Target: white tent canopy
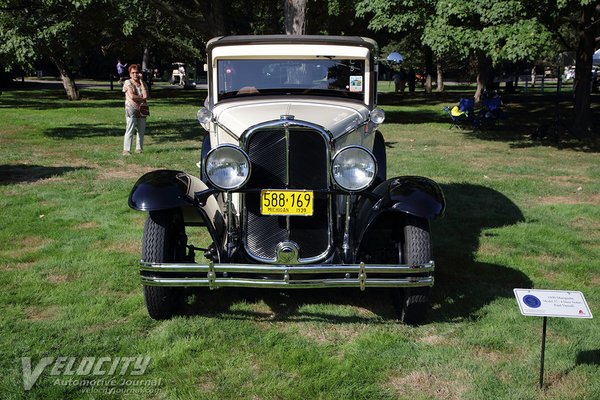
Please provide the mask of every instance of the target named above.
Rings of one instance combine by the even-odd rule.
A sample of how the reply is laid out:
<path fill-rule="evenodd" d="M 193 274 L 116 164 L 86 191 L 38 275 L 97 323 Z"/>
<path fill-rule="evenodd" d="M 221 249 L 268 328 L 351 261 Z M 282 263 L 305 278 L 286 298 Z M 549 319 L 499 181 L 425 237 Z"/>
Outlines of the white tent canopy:
<path fill-rule="evenodd" d="M 598 49 L 593 55 L 593 64 L 598 65 L 596 64 L 600 64 L 600 49 Z"/>

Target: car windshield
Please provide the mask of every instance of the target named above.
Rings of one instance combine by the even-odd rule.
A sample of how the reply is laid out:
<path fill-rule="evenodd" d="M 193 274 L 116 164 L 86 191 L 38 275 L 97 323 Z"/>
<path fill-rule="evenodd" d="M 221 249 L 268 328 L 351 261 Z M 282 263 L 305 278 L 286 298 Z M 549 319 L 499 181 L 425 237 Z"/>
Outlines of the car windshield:
<path fill-rule="evenodd" d="M 235 97 L 244 96 L 298 94 L 336 96 L 360 100 L 364 99 L 365 60 L 322 58 L 324 59 L 300 59 L 296 60 L 266 59 L 251 60 L 245 59 L 218 59 L 218 96 L 219 100 Z"/>

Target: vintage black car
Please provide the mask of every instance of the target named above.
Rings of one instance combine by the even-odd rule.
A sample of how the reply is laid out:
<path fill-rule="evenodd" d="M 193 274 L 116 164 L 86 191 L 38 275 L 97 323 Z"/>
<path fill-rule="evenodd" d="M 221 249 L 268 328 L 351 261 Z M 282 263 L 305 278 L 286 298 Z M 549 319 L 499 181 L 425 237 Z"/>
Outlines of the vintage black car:
<path fill-rule="evenodd" d="M 444 215 L 445 201 L 441 189 L 433 180 L 416 176 L 386 177 L 386 143 L 377 128 L 384 121 L 384 112 L 376 107 L 377 91 L 377 44 L 368 38 L 324 36 L 232 36 L 215 38 L 207 44 L 208 97 L 197 118 L 207 133 L 202 145 L 199 177 L 184 172 L 165 169 L 147 173 L 138 180 L 130 194 L 129 207 L 148 213 L 143 233 L 141 275 L 147 309 L 153 319 L 166 319 L 176 314 L 186 287 L 242 287 L 288 289 L 347 287 L 391 292 L 401 320 L 407 323 L 418 323 L 424 320 L 428 307 L 429 291 L 434 282 L 434 264 L 431 253 L 429 221 Z M 204 251 L 205 262 L 196 262 L 197 247 L 187 242 L 190 229 L 207 229 L 212 243 Z"/>

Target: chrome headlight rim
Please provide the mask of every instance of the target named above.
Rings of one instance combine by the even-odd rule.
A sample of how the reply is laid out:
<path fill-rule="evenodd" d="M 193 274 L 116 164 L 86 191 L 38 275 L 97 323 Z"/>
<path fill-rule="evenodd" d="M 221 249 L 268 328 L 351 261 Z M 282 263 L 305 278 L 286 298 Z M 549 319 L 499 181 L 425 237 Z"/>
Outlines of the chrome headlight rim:
<path fill-rule="evenodd" d="M 372 152 L 368 149 L 362 146 L 358 145 L 350 145 L 338 150 L 332 158 L 331 165 L 331 174 L 333 182 L 339 187 L 345 191 L 352 193 L 359 192 L 368 188 L 375 180 L 377 176 L 377 161 L 374 156 Z M 357 149 L 362 151 L 369 156 L 372 162 L 373 166 L 373 175 L 371 179 L 367 182 L 359 186 L 351 187 L 346 187 L 339 183 L 335 175 L 335 163 L 338 157 L 345 152 L 353 149 Z"/>
<path fill-rule="evenodd" d="M 211 185 L 216 188 L 220 190 L 228 192 L 237 190 L 241 188 L 246 185 L 251 175 L 251 164 L 249 158 L 247 154 L 243 149 L 238 146 L 231 144 L 222 144 L 215 147 L 208 152 L 202 166 L 203 166 L 203 173 L 206 178 Z M 217 183 L 212 179 L 208 167 L 210 163 L 211 156 L 215 156 L 216 153 L 224 150 L 225 149 L 231 149 L 236 151 L 242 155 L 247 165 L 248 170 L 246 175 L 243 180 L 239 182 L 235 185 L 229 186 L 224 186 Z"/>
<path fill-rule="evenodd" d="M 385 112 L 383 109 L 379 108 L 375 108 L 370 112 L 369 117 L 371 121 L 375 124 L 379 125 L 382 124 L 385 120 Z"/>

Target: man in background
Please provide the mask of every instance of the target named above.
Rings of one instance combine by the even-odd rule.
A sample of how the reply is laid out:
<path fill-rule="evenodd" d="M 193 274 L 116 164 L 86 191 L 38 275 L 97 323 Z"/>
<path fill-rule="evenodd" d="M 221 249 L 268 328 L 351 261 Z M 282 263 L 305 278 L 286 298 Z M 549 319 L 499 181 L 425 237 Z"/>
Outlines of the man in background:
<path fill-rule="evenodd" d="M 123 64 L 121 60 L 119 58 L 116 65 L 117 73 L 117 74 L 119 78 L 119 83 L 123 83 L 124 80 L 127 76 L 126 69 L 127 63 Z"/>

